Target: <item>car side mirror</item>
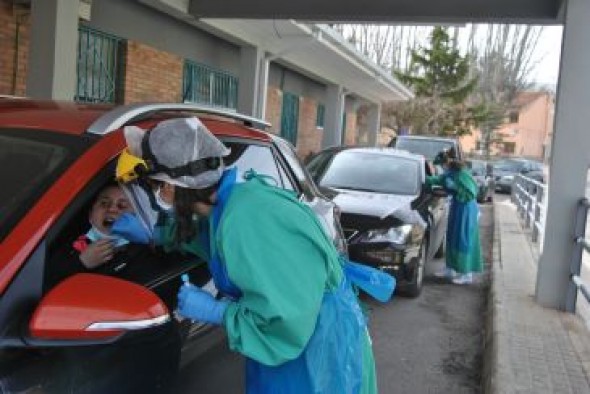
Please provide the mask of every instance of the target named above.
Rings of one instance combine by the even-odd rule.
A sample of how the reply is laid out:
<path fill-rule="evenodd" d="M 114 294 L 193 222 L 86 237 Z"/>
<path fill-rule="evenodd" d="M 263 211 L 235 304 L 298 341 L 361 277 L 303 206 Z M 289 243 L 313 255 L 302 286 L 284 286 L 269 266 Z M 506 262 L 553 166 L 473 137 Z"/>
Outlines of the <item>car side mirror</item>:
<path fill-rule="evenodd" d="M 27 342 L 50 346 L 54 343 L 63 345 L 64 341 L 74 344 L 112 343 L 127 332 L 145 329 L 165 324 L 171 319 L 166 305 L 154 293 L 137 284 L 113 277 L 88 273 L 80 273 L 72 276 L 61 282 L 44 296 L 34 312 L 29 322 L 29 330 Z"/>

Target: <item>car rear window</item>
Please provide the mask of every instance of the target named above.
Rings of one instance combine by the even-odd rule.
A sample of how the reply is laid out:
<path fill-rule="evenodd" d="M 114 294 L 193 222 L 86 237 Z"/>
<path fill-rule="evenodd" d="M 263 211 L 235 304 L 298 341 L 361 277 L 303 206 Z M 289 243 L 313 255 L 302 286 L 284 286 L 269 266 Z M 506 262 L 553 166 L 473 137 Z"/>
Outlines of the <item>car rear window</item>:
<path fill-rule="evenodd" d="M 82 138 L 48 132 L 23 130 L 1 129 L 0 134 L 0 194 L 0 240 L 4 239 L 11 229 L 58 177 L 68 165 L 80 155 L 87 143 L 83 143 Z"/>
<path fill-rule="evenodd" d="M 486 166 L 485 162 L 477 161 L 472 161 L 467 163 L 467 164 L 471 171 L 472 175 L 479 176 L 485 176 L 486 174 Z"/>
<path fill-rule="evenodd" d="M 417 194 L 419 187 L 419 161 L 395 156 L 360 152 L 351 152 L 345 151 L 336 154 L 323 173 L 319 182 L 320 186 L 342 189 L 373 192 L 388 194 L 401 194 L 410 195 Z"/>
<path fill-rule="evenodd" d="M 418 139 L 406 138 L 398 137 L 395 146 L 395 148 L 408 151 L 412 153 L 419 154 L 429 160 L 433 160 L 437 154 L 444 150 L 452 148 L 456 145 L 453 142 L 440 140 Z"/>

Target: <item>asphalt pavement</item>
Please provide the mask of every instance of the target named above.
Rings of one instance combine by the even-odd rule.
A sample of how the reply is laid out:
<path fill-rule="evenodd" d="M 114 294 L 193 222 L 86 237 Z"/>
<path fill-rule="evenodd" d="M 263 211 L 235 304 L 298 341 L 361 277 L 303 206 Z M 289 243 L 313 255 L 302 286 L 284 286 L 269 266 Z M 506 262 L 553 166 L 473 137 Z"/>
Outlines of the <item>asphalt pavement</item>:
<path fill-rule="evenodd" d="M 370 316 L 370 327 L 377 368 L 379 392 L 383 394 L 408 393 L 416 394 L 425 393 L 481 393 L 485 315 L 489 280 L 486 272 L 480 276 L 475 284 L 459 286 L 433 277 L 432 273 L 442 268 L 444 263 L 443 259 L 430 262 L 427 268 L 424 288 L 421 295 L 415 299 L 396 297 L 386 305 L 362 297 L 368 308 Z M 222 341 L 204 356 L 183 368 L 174 392 L 192 394 L 244 393 L 243 358 L 227 349 L 226 343 Z M 493 204 L 481 205 L 480 227 L 482 246 L 487 265 L 491 260 L 493 228 Z"/>

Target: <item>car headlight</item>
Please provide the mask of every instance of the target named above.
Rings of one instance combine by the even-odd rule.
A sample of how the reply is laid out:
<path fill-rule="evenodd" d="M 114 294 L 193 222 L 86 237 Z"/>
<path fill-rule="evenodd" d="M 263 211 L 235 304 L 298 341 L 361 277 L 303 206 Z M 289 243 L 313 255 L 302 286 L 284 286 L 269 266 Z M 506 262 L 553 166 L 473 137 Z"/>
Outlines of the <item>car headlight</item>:
<path fill-rule="evenodd" d="M 412 225 L 407 224 L 396 227 L 385 229 L 371 230 L 367 231 L 359 236 L 355 242 L 372 243 L 383 243 L 385 242 L 397 244 L 405 244 L 412 230 Z"/>

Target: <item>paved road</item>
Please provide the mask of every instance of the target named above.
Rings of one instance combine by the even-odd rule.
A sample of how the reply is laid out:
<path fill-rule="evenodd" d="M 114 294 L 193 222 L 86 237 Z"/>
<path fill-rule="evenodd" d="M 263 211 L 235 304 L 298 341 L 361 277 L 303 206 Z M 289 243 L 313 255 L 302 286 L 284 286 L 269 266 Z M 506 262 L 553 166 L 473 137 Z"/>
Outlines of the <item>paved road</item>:
<path fill-rule="evenodd" d="M 379 391 L 383 394 L 406 393 L 418 394 L 423 393 L 481 393 L 480 386 L 482 365 L 484 317 L 487 277 L 480 278 L 479 283 L 469 286 L 459 286 L 446 283 L 429 276 L 422 294 L 418 299 L 396 298 L 388 304 L 366 301 L 370 310 L 370 329 L 372 334 L 378 374 Z M 183 368 L 176 393 L 226 394 L 243 393 L 243 361 L 241 357 L 228 351 L 223 342 L 206 356 Z M 491 261 L 491 243 L 493 227 L 492 205 L 482 205 L 481 230 L 482 244 L 487 262 Z M 442 267 L 443 261 L 430 262 L 429 273 Z"/>

